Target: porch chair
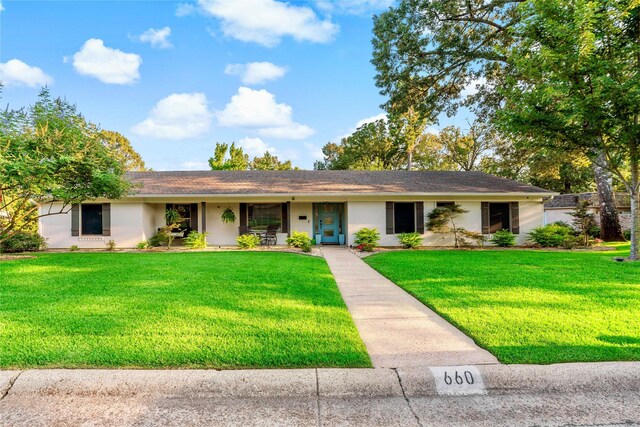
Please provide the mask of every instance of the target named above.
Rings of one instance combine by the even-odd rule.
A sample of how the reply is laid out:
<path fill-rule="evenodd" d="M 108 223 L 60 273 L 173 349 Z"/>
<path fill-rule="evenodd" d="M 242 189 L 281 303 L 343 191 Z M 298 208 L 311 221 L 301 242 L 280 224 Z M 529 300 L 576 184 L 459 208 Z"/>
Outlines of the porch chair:
<path fill-rule="evenodd" d="M 277 225 L 269 225 L 267 228 L 266 232 L 261 235 L 261 245 L 272 246 L 277 245 L 277 233 L 279 226 Z"/>

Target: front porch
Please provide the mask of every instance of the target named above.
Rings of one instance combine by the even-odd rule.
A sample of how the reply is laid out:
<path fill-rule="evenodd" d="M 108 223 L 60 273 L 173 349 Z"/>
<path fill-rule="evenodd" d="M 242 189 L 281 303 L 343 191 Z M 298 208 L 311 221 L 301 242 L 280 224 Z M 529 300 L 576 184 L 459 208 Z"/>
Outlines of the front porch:
<path fill-rule="evenodd" d="M 183 238 L 193 231 L 208 233 L 207 242 L 209 246 L 235 246 L 237 237 L 241 234 L 249 232 L 263 235 L 269 230 L 273 235 L 267 243 L 271 245 L 281 246 L 286 245 L 286 240 L 294 231 L 305 232 L 320 245 L 344 245 L 346 240 L 346 207 L 344 202 L 297 202 L 293 197 L 290 201 L 275 200 L 239 202 L 223 200 L 191 201 L 168 201 L 161 203 L 144 203 L 144 223 L 145 235 L 148 239 L 166 224 L 165 212 L 169 209 L 175 209 L 179 214 L 180 233 L 176 233 L 175 246 L 181 246 Z M 228 220 L 230 215 L 234 221 Z"/>

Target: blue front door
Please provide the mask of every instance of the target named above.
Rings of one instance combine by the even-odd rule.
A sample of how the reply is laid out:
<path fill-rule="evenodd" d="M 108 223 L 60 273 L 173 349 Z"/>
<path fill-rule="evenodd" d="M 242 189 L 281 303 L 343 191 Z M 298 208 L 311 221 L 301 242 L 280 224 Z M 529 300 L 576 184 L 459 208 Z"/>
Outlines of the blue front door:
<path fill-rule="evenodd" d="M 339 225 L 339 212 L 338 205 L 327 203 L 319 206 L 318 224 L 321 237 L 321 243 L 339 243 L 339 232 L 340 234 Z"/>

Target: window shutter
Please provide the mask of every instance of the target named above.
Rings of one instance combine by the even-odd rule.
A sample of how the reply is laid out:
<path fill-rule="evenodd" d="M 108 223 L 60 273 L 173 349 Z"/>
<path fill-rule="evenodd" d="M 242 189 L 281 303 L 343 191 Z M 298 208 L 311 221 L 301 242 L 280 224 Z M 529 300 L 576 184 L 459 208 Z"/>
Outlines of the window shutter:
<path fill-rule="evenodd" d="M 199 231 L 200 229 L 198 222 L 198 204 L 196 203 L 192 203 L 190 209 L 191 209 L 190 216 L 190 223 L 191 229 L 195 231 Z"/>
<path fill-rule="evenodd" d="M 71 235 L 74 236 L 79 236 L 79 228 L 80 224 L 79 211 L 79 204 L 73 204 L 71 210 Z"/>
<path fill-rule="evenodd" d="M 520 234 L 519 215 L 519 202 L 511 202 L 510 204 L 511 220 L 511 232 L 515 234 Z"/>
<path fill-rule="evenodd" d="M 103 203 L 102 206 L 102 235 L 105 236 L 110 236 L 111 234 L 111 226 L 110 203 Z"/>
<path fill-rule="evenodd" d="M 289 234 L 290 233 L 289 226 L 289 220 L 288 216 L 289 212 L 289 202 L 282 204 L 282 232 L 285 233 Z"/>
<path fill-rule="evenodd" d="M 424 202 L 417 202 L 415 203 L 416 209 L 415 207 L 416 213 L 416 229 L 417 233 L 422 234 L 424 234 L 425 230 L 424 215 Z"/>
<path fill-rule="evenodd" d="M 201 232 L 205 233 L 206 231 L 206 202 L 201 202 L 201 211 L 202 223 Z"/>
<path fill-rule="evenodd" d="M 240 203 L 239 208 L 240 214 L 239 212 L 240 220 L 239 222 L 241 227 L 246 227 L 247 225 L 247 204 L 245 203 Z"/>
<path fill-rule="evenodd" d="M 487 202 L 481 202 L 481 226 L 482 234 L 490 234 L 490 216 L 489 203 Z"/>
<path fill-rule="evenodd" d="M 394 203 L 392 202 L 386 202 L 386 234 L 394 234 Z"/>

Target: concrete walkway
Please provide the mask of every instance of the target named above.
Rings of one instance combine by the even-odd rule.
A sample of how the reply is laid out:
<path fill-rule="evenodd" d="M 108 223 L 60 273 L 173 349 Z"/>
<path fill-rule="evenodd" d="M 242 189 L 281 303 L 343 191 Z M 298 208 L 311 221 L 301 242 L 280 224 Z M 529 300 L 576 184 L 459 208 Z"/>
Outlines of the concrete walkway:
<path fill-rule="evenodd" d="M 50 370 L 0 371 L 0 426 L 24 427 L 45 426 L 256 426 L 284 425 L 317 427 L 322 426 L 552 426 L 637 425 L 640 419 L 640 363 L 626 362 L 537 366 L 517 365 L 479 365 L 476 380 L 483 379 L 484 387 L 477 393 L 450 395 L 438 388 L 438 375 L 426 368 L 380 369 L 325 369 L 220 371 L 208 370 Z"/>
<path fill-rule="evenodd" d="M 417 300 L 366 264 L 356 255 L 344 248 L 332 247 L 323 247 L 322 252 L 333 274 L 348 308 L 371 357 L 374 367 L 396 368 L 400 367 L 493 364 L 498 363 L 497 359 L 487 351 L 477 346 L 471 339 Z"/>

